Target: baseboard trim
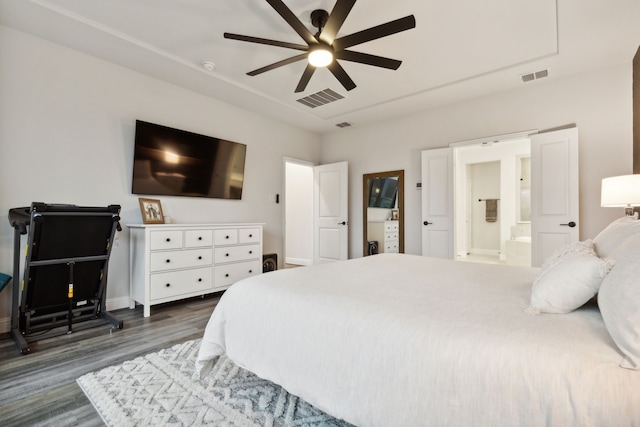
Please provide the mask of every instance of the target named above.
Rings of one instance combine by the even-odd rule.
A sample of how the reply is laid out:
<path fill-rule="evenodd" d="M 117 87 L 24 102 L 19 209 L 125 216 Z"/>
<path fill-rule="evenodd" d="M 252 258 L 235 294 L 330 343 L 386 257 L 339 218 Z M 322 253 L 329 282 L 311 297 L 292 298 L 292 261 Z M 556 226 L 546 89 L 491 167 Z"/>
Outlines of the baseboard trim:
<path fill-rule="evenodd" d="M 9 317 L 4 318 L 0 319 L 0 333 L 6 333 L 10 332 L 11 324 L 11 318 Z"/>
<path fill-rule="evenodd" d="M 474 255 L 493 256 L 497 256 L 501 255 L 499 250 L 487 249 L 482 249 L 474 248 L 470 250 L 470 254 Z"/>
<path fill-rule="evenodd" d="M 129 297 L 121 297 L 119 298 L 107 299 L 106 303 L 107 311 L 112 311 L 120 309 L 129 307 Z M 10 332 L 11 328 L 11 317 L 8 317 L 0 319 L 0 333 L 6 333 Z"/>
<path fill-rule="evenodd" d="M 307 266 L 312 265 L 312 260 L 308 259 L 297 258 L 287 257 L 285 263 L 288 264 L 300 265 Z"/>
<path fill-rule="evenodd" d="M 112 311 L 129 307 L 129 297 L 118 297 L 120 298 L 108 299 L 107 299 L 106 303 L 106 307 L 107 311 Z"/>

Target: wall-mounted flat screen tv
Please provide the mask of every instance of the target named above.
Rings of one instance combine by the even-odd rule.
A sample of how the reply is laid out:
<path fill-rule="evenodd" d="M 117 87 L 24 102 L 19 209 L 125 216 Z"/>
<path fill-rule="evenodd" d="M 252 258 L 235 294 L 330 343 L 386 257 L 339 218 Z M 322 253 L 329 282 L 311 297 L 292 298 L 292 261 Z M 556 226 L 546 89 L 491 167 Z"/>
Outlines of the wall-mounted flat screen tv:
<path fill-rule="evenodd" d="M 387 177 L 373 178 L 370 183 L 369 192 L 370 197 L 369 200 L 368 207 L 377 208 L 382 208 L 391 209 L 396 207 L 396 202 L 398 186 L 398 182 L 397 177 L 393 178 Z"/>
<path fill-rule="evenodd" d="M 132 189 L 132 194 L 203 197 L 227 199 L 241 199 L 243 187 L 246 150 L 247 145 L 137 120 L 136 124 Z"/>

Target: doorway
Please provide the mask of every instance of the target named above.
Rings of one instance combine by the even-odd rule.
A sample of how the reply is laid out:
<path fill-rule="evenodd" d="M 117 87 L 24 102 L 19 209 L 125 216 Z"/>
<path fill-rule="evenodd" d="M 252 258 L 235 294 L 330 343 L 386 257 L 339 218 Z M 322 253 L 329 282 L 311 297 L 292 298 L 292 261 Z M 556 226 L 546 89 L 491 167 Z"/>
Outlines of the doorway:
<path fill-rule="evenodd" d="M 284 246 L 284 260 L 285 266 L 290 265 L 294 266 L 311 265 L 313 261 L 313 223 L 314 165 L 303 161 L 291 159 L 285 159 L 284 164 L 285 183 L 284 188 L 284 228 L 285 233 Z"/>
<path fill-rule="evenodd" d="M 320 165 L 314 165 L 308 162 L 284 158 L 284 213 L 283 217 L 284 263 L 294 265 L 309 265 L 347 259 L 348 255 L 348 162 L 342 162 Z"/>
<path fill-rule="evenodd" d="M 487 147 L 512 145 L 516 139 L 528 139 L 530 154 L 515 156 L 516 161 L 501 162 L 501 180 L 499 214 L 503 219 L 501 226 L 501 237 L 504 250 L 508 243 L 528 249 L 530 254 L 519 257 L 532 266 L 538 267 L 559 248 L 568 243 L 578 241 L 579 225 L 578 129 L 574 124 L 539 132 L 532 131 L 459 143 L 451 143 L 449 147 L 421 151 L 422 201 L 422 256 L 456 259 L 458 240 L 466 232 L 460 233 L 460 229 L 464 229 L 465 203 L 464 195 L 465 177 L 458 175 L 466 168 L 454 167 L 454 151 L 459 153 L 461 148 L 466 147 L 482 152 L 479 143 Z M 520 177 L 521 171 L 529 171 L 529 180 Z M 505 171 L 504 165 L 513 165 L 511 171 Z M 506 220 L 517 222 L 513 228 Z M 481 161 L 490 161 L 495 159 L 487 157 Z M 508 254 L 505 261 L 510 264 Z M 461 164 L 457 159 L 456 166 Z"/>
<path fill-rule="evenodd" d="M 530 169 L 521 167 L 522 159 L 529 159 L 531 150 L 530 138 L 512 139 L 478 143 L 460 146 L 454 149 L 456 183 L 454 208 L 455 212 L 456 259 L 460 261 L 526 265 L 530 265 L 530 256 L 517 258 L 514 249 L 519 249 L 518 254 L 530 252 L 530 238 L 531 234 L 530 217 L 518 216 L 519 209 L 530 206 L 530 202 L 522 200 L 525 183 L 529 183 L 530 179 L 522 174 Z M 516 248 L 508 242 L 517 238 L 524 243 Z"/>

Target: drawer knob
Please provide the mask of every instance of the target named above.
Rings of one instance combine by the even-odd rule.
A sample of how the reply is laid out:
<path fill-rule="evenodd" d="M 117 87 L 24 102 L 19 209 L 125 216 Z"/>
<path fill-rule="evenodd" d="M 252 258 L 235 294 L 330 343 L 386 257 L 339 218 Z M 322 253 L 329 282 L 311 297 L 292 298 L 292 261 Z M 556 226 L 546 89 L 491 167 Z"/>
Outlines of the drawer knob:
<path fill-rule="evenodd" d="M 170 263 L 170 259 L 168 259 L 167 258 L 166 263 Z"/>
<path fill-rule="evenodd" d="M 251 234 L 249 234 L 249 238 L 252 238 L 254 236 Z"/>
<path fill-rule="evenodd" d="M 225 256 L 228 257 L 229 255 L 229 253 L 226 253 Z"/>
<path fill-rule="evenodd" d="M 252 254 L 254 252 L 251 250 L 250 249 L 249 254 Z"/>
<path fill-rule="evenodd" d="M 202 260 L 202 256 L 198 256 L 198 259 L 201 260 Z"/>
<path fill-rule="evenodd" d="M 170 242 L 172 240 L 170 238 L 166 238 L 166 242 Z"/>
<path fill-rule="evenodd" d="M 167 282 L 166 287 L 170 287 L 170 283 L 168 283 Z"/>
<path fill-rule="evenodd" d="M 225 273 L 225 277 L 229 277 L 229 276 L 228 272 L 226 275 Z"/>
<path fill-rule="evenodd" d="M 231 236 L 227 235 L 226 234 L 225 239 L 229 239 L 230 237 Z"/>
<path fill-rule="evenodd" d="M 198 278 L 198 282 L 202 282 L 202 278 Z"/>
<path fill-rule="evenodd" d="M 247 271 L 250 273 L 252 273 L 252 270 Z"/>
<path fill-rule="evenodd" d="M 198 240 L 201 241 L 204 239 L 200 236 L 199 238 L 198 236 Z"/>

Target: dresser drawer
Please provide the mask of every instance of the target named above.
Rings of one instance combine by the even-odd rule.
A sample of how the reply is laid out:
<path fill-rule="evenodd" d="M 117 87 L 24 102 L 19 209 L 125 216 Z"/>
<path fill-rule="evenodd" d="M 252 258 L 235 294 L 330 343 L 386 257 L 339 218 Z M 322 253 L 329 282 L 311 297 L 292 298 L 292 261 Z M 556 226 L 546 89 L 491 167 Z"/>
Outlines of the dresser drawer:
<path fill-rule="evenodd" d="M 154 252 L 150 254 L 150 271 L 152 272 L 170 270 L 183 268 L 204 266 L 212 264 L 212 250 L 210 249 L 197 249 L 174 251 Z"/>
<path fill-rule="evenodd" d="M 398 253 L 399 251 L 399 245 L 397 241 L 393 241 L 395 242 L 385 242 L 384 251 L 386 253 Z"/>
<path fill-rule="evenodd" d="M 185 233 L 185 247 L 188 248 L 203 247 L 212 246 L 213 240 L 213 234 L 212 230 L 187 230 Z"/>
<path fill-rule="evenodd" d="M 214 243 L 217 247 L 219 245 L 223 245 L 238 244 L 238 229 L 220 229 L 218 230 L 214 230 Z"/>
<path fill-rule="evenodd" d="M 399 231 L 398 221 L 386 221 L 385 224 L 385 232 Z"/>
<path fill-rule="evenodd" d="M 248 228 L 246 229 L 238 229 L 238 243 L 260 243 L 260 228 Z"/>
<path fill-rule="evenodd" d="M 261 273 L 262 264 L 260 260 L 253 260 L 255 261 L 250 261 L 232 264 L 221 265 L 215 267 L 215 288 L 227 287 L 240 280 L 253 275 Z"/>
<path fill-rule="evenodd" d="M 399 233 L 397 232 L 388 232 L 386 233 L 385 234 L 385 241 L 394 240 L 398 240 Z"/>
<path fill-rule="evenodd" d="M 212 276 L 212 267 L 204 268 L 152 274 L 150 277 L 150 297 L 151 301 L 165 298 L 169 298 L 198 291 L 206 291 L 212 289 L 213 285 Z"/>
<path fill-rule="evenodd" d="M 233 246 L 231 247 L 215 248 L 215 253 L 214 258 L 216 264 L 254 259 L 258 258 L 262 255 L 259 252 L 259 243 L 254 245 Z"/>
<path fill-rule="evenodd" d="M 150 250 L 178 249 L 182 248 L 183 242 L 182 237 L 183 235 L 181 230 L 156 230 L 149 233 L 150 237 Z"/>

